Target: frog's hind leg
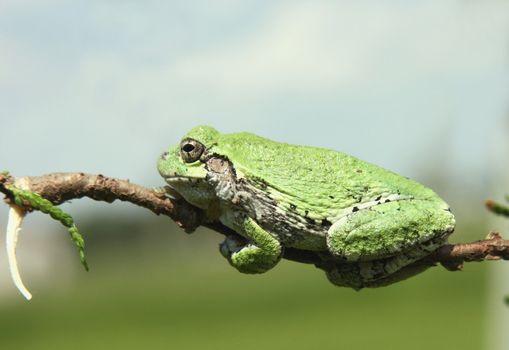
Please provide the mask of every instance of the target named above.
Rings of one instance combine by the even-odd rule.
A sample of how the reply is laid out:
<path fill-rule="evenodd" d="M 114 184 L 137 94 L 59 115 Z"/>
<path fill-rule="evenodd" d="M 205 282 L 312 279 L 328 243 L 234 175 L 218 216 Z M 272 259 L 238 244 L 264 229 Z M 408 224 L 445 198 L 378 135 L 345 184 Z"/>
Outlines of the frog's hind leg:
<path fill-rule="evenodd" d="M 338 264 L 326 270 L 329 278 L 334 284 L 360 288 L 370 286 L 374 287 L 383 280 L 401 280 L 396 276 L 388 277 L 426 256 L 445 243 L 447 236 L 454 230 L 454 219 L 446 204 L 442 202 L 418 200 L 402 200 L 382 204 L 351 213 L 332 225 L 328 232 L 327 239 L 328 250 L 338 259 Z M 409 271 L 401 271 L 401 276 L 410 275 Z"/>
<path fill-rule="evenodd" d="M 454 218 L 447 205 L 443 202 L 410 199 L 388 202 L 357 211 L 353 211 L 336 222 L 329 228 L 327 235 L 327 246 L 330 253 L 337 257 L 352 262 L 377 260 L 396 256 L 417 246 L 421 246 L 427 250 L 434 249 L 435 241 L 444 241 L 454 228 Z"/>
<path fill-rule="evenodd" d="M 338 286 L 350 287 L 358 290 L 366 287 L 371 288 L 384 286 L 407 279 L 428 269 L 431 265 L 418 261 L 444 244 L 444 238 L 439 236 L 418 246 L 412 248 L 393 257 L 382 259 L 369 261 L 349 262 L 338 262 L 334 264 L 330 264 L 324 269 L 329 280 L 334 284 Z"/>

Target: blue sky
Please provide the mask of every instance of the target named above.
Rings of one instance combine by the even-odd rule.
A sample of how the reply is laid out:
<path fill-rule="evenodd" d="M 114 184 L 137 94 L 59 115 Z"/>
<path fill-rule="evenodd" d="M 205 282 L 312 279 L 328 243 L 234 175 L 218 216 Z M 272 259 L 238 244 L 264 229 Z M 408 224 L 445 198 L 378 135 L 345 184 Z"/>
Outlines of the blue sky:
<path fill-rule="evenodd" d="M 339 149 L 415 177 L 424 169 L 432 169 L 437 150 L 441 151 L 452 177 L 467 173 L 461 181 L 472 184 L 477 182 L 493 145 L 493 134 L 504 127 L 507 113 L 509 6 L 504 1 L 431 1 L 423 2 L 387 1 L 383 2 L 301 1 L 136 2 L 4 1 L 0 5 L 0 104 L 4 133 L 0 141 L 2 166 L 17 175 L 34 174 L 58 170 L 82 170 L 126 177 L 156 185 L 159 181 L 154 162 L 160 152 L 195 124 L 211 124 L 224 131 L 251 131 L 279 140 Z"/>
<path fill-rule="evenodd" d="M 500 195 L 500 175 L 506 171 L 505 138 L 509 128 L 507 114 L 509 82 L 508 65 L 509 3 L 502 1 L 428 1 L 424 2 L 388 1 L 225 1 L 149 2 L 121 1 L 5 1 L 0 2 L 0 110 L 3 130 L 0 155 L 1 167 L 18 176 L 60 171 L 83 171 L 125 178 L 150 186 L 163 185 L 155 167 L 156 158 L 170 145 L 175 144 L 186 131 L 197 124 L 209 124 L 224 132 L 249 131 L 277 140 L 339 149 L 433 186 L 456 208 L 470 202 L 476 210 L 484 197 Z M 471 193 L 480 193 L 472 202 Z"/>

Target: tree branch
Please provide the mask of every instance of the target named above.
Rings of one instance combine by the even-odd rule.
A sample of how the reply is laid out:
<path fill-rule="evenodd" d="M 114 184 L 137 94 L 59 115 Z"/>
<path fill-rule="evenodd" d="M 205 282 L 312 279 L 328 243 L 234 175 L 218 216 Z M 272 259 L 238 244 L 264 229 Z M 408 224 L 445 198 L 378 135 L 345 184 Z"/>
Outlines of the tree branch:
<path fill-rule="evenodd" d="M 110 203 L 116 200 L 126 201 L 150 210 L 158 215 L 162 214 L 170 217 L 181 227 L 190 232 L 202 224 L 203 213 L 183 200 L 176 200 L 167 198 L 164 192 L 134 184 L 126 180 L 115 179 L 101 175 L 78 173 L 51 173 L 46 175 L 14 179 L 7 175 L 0 175 L 0 191 L 6 195 L 6 200 L 10 202 L 11 194 L 7 187 L 11 184 L 22 187 L 22 189 L 33 191 L 55 204 L 60 204 L 68 200 L 86 197 L 99 201 Z"/>
<path fill-rule="evenodd" d="M 100 175 L 80 173 L 52 173 L 47 175 L 32 177 L 25 177 L 16 179 L 6 174 L 0 175 L 0 191 L 6 195 L 5 201 L 12 205 L 13 193 L 8 189 L 11 185 L 32 191 L 55 204 L 60 204 L 68 200 L 85 197 L 110 203 L 116 200 L 126 201 L 150 210 L 156 214 L 168 216 L 187 232 L 193 232 L 200 224 L 226 236 L 237 233 L 218 222 L 210 222 L 203 211 L 189 204 L 182 199 L 168 198 L 163 191 L 144 187 L 125 180 L 116 179 Z M 505 240 L 497 233 L 492 232 L 483 240 L 468 243 L 454 244 L 446 244 L 427 257 L 417 263 L 429 266 L 439 263 L 451 271 L 460 270 L 464 262 L 492 260 L 509 260 L 509 240 Z M 324 254 L 296 249 L 286 248 L 284 258 L 299 262 L 319 265 L 323 262 Z M 31 210 L 28 205 L 24 209 Z"/>

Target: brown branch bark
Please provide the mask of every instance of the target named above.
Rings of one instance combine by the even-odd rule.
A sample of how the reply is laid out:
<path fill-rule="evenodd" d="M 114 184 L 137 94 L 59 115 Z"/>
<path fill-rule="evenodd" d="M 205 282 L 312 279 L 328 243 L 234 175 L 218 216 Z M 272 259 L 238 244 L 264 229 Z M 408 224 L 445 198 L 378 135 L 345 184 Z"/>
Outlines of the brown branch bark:
<path fill-rule="evenodd" d="M 172 219 L 187 232 L 191 232 L 199 226 L 202 225 L 224 235 L 236 234 L 232 230 L 217 222 L 209 222 L 204 212 L 181 199 L 170 199 L 163 192 L 138 185 L 131 182 L 99 175 L 80 173 L 52 173 L 47 175 L 21 178 L 15 179 L 7 175 L 0 175 L 0 191 L 6 195 L 6 200 L 9 204 L 12 196 L 7 186 L 14 184 L 37 193 L 55 204 L 60 204 L 68 200 L 86 197 L 96 200 L 110 203 L 116 200 L 126 201 L 150 210 L 158 215 L 166 215 Z M 417 263 L 431 266 L 440 263 L 450 271 L 459 270 L 465 262 L 492 260 L 509 260 L 509 240 L 505 240 L 497 233 L 492 232 L 485 239 L 469 243 L 453 244 L 447 244 Z M 284 252 L 284 258 L 295 261 L 319 265 L 323 262 L 324 256 L 318 253 L 289 248 Z"/>
<path fill-rule="evenodd" d="M 188 231 L 192 231 L 203 223 L 201 211 L 182 200 L 175 200 L 167 198 L 164 193 L 131 183 L 127 180 L 116 179 L 100 175 L 80 173 L 51 173 L 43 176 L 24 177 L 16 179 L 16 184 L 22 184 L 23 188 L 35 192 L 55 204 L 60 204 L 68 200 L 86 197 L 96 200 L 110 203 L 116 200 L 126 201 L 150 210 L 158 215 L 162 214 L 170 217 L 181 227 Z M 9 176 L 0 176 L 0 192 L 4 192 L 8 201 L 10 194 L 6 186 L 13 183 L 14 179 Z"/>

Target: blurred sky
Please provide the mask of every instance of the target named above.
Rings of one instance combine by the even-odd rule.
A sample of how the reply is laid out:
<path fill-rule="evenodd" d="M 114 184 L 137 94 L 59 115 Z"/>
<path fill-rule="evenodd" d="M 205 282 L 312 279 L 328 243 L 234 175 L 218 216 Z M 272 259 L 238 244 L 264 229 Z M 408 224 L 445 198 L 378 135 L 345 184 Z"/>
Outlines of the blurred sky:
<path fill-rule="evenodd" d="M 15 176 L 34 175 L 56 171 L 83 171 L 124 178 L 150 186 L 163 185 L 154 165 L 159 154 L 196 124 L 209 124 L 225 132 L 250 131 L 276 140 L 338 149 L 422 181 L 438 177 L 450 203 L 458 205 L 472 192 L 502 196 L 503 184 L 497 184 L 497 164 L 508 160 L 502 151 L 508 130 L 508 76 L 509 1 L 441 0 L 420 2 L 400 1 L 128 1 L 0 0 L 0 114 L 2 135 L 0 139 L 0 167 L 11 171 Z"/>
<path fill-rule="evenodd" d="M 2 1 L 0 5 L 0 108 L 3 132 L 0 141 L 2 166 L 17 175 L 38 174 L 59 170 L 79 170 L 119 176 L 154 185 L 160 183 L 154 164 L 159 154 L 190 128 L 201 123 L 210 124 L 225 132 L 250 131 L 279 140 L 339 149 L 413 177 L 436 162 L 444 163 L 456 183 L 476 184 L 484 171 L 493 149 L 492 135 L 507 120 L 509 4 L 504 1 L 429 1 L 423 2 L 393 1 L 197 1 L 175 2 L 149 1 Z"/>

